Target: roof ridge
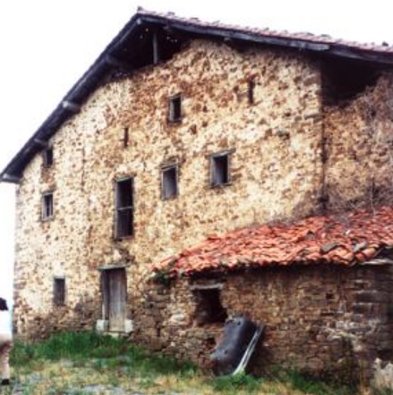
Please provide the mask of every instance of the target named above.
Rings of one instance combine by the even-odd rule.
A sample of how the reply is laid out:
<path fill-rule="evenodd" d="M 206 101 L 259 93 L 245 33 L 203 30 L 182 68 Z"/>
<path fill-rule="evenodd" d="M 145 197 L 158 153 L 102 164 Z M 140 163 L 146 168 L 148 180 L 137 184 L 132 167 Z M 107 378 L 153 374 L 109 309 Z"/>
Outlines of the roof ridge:
<path fill-rule="evenodd" d="M 285 38 L 295 38 L 306 41 L 315 42 L 337 44 L 354 47 L 361 49 L 379 50 L 384 53 L 389 52 L 393 52 L 393 45 L 391 45 L 385 41 L 383 41 L 379 44 L 371 41 L 346 40 L 345 38 L 337 38 L 327 33 L 323 33 L 319 34 L 310 32 L 292 31 L 286 30 L 277 30 L 266 26 L 262 27 L 254 25 L 250 26 L 228 23 L 219 20 L 213 21 L 209 21 L 201 19 L 198 17 L 188 17 L 179 15 L 172 11 L 165 12 L 153 11 L 148 10 L 142 7 L 138 7 L 138 13 L 142 16 L 152 16 L 185 22 L 196 23 L 201 26 L 212 27 L 216 27 L 222 29 L 232 29 L 260 34 L 265 34 L 271 36 L 275 36 Z"/>

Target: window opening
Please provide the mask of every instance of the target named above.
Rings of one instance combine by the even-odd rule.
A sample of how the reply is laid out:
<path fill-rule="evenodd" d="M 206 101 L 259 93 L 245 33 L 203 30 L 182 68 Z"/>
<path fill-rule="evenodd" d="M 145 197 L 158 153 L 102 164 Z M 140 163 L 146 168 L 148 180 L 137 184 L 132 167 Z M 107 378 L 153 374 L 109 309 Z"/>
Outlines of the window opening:
<path fill-rule="evenodd" d="M 43 151 L 43 162 L 45 167 L 51 167 L 53 164 L 53 147 L 49 147 Z"/>
<path fill-rule="evenodd" d="M 248 101 L 249 104 L 254 104 L 254 97 L 255 83 L 254 79 L 249 79 L 248 82 L 248 87 L 247 91 Z"/>
<path fill-rule="evenodd" d="M 181 99 L 181 94 L 174 96 L 169 100 L 169 121 L 172 122 L 178 122 L 181 120 L 182 116 Z"/>
<path fill-rule="evenodd" d="M 227 313 L 221 303 L 220 296 L 221 288 L 212 288 L 210 289 L 195 289 L 193 290 L 196 301 L 195 319 L 196 319 L 198 325 L 201 325 L 215 323 L 224 323 L 227 317 Z"/>
<path fill-rule="evenodd" d="M 178 194 L 178 170 L 176 165 L 168 167 L 162 169 L 162 198 L 164 199 L 168 199 L 175 198 Z"/>
<path fill-rule="evenodd" d="M 116 186 L 116 237 L 120 238 L 122 237 L 131 236 L 133 233 L 133 179 L 129 178 L 121 181 L 117 181 Z"/>
<path fill-rule="evenodd" d="M 127 127 L 128 128 L 124 128 L 123 134 L 124 132 L 123 140 L 123 144 L 124 148 L 128 147 L 129 141 L 129 128 Z"/>
<path fill-rule="evenodd" d="M 45 193 L 42 198 L 42 219 L 48 219 L 52 217 L 53 217 L 53 192 L 48 192 L 50 193 Z"/>
<path fill-rule="evenodd" d="M 211 186 L 221 186 L 229 183 L 230 180 L 229 175 L 229 154 L 222 154 L 218 155 L 211 156 Z"/>
<path fill-rule="evenodd" d="M 63 306 L 65 303 L 65 278 L 55 278 L 54 281 L 54 292 L 53 297 L 55 307 L 56 306 Z"/>

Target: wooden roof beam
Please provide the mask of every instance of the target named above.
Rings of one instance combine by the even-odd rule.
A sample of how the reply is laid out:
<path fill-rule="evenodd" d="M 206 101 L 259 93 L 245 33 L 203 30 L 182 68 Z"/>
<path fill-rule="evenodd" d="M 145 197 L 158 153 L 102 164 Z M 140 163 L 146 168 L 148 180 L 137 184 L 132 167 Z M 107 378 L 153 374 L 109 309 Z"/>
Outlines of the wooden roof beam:
<path fill-rule="evenodd" d="M 129 63 L 119 60 L 119 59 L 112 55 L 107 55 L 105 58 L 105 62 L 109 65 L 113 67 L 119 68 L 125 70 L 130 68 L 130 67 Z"/>
<path fill-rule="evenodd" d="M 64 110 L 65 109 L 70 111 L 74 113 L 78 113 L 80 111 L 81 107 L 80 105 L 72 101 L 67 100 L 63 100 L 62 102 L 62 106 Z"/>
<path fill-rule="evenodd" d="M 1 176 L 1 180 L 5 182 L 14 183 L 18 184 L 19 182 L 20 184 L 21 177 L 18 177 L 7 173 L 3 173 Z"/>
<path fill-rule="evenodd" d="M 158 64 L 160 60 L 160 51 L 158 39 L 158 33 L 156 29 L 155 29 L 152 36 L 152 43 L 153 49 L 152 47 L 153 53 L 153 64 Z"/>
<path fill-rule="evenodd" d="M 37 145 L 42 148 L 46 148 L 48 146 L 48 142 L 44 140 L 38 138 L 34 138 L 33 142 Z"/>

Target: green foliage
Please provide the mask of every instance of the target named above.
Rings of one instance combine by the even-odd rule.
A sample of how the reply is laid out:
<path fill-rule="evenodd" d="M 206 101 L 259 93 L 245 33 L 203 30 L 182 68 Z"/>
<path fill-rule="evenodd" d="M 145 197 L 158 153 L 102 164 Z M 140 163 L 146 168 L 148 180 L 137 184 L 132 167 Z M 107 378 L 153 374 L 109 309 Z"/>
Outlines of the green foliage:
<path fill-rule="evenodd" d="M 373 394 L 376 395 L 393 395 L 393 390 L 391 389 L 374 389 L 374 390 Z"/>
<path fill-rule="evenodd" d="M 28 343 L 26 343 L 19 341 L 14 342 L 14 343 L 10 359 L 11 365 L 16 366 L 23 366 L 27 365 L 32 361 L 34 360 L 35 354 L 35 349 L 33 345 Z"/>
<path fill-rule="evenodd" d="M 65 373 L 68 365 L 73 369 L 80 371 L 84 369 L 95 372 L 101 377 L 106 377 L 107 383 L 116 388 L 124 378 L 134 381 L 139 387 L 150 391 L 155 385 L 162 385 L 155 382 L 159 376 L 171 376 L 175 382 L 190 383 L 203 386 L 209 393 L 235 394 L 280 393 L 281 389 L 288 394 L 294 391 L 309 395 L 352 395 L 357 392 L 352 388 L 344 387 L 339 387 L 309 378 L 295 371 L 285 371 L 280 367 L 268 377 L 263 379 L 244 374 L 217 377 L 213 379 L 205 379 L 193 364 L 181 362 L 159 354 L 153 354 L 142 348 L 132 344 L 127 339 L 118 339 L 107 336 L 101 336 L 94 332 L 67 333 L 56 333 L 46 340 L 41 342 L 31 343 L 16 342 L 11 355 L 11 363 L 17 374 L 36 374 L 31 371 L 40 371 L 47 360 L 54 364 L 58 360 L 65 359 Z M 26 382 L 29 393 L 33 394 L 32 383 Z M 47 374 L 58 379 L 58 371 Z M 392 393 L 382 393 L 388 395 Z"/>
<path fill-rule="evenodd" d="M 180 362 L 173 358 L 157 354 L 158 355 L 151 354 L 139 347 L 131 345 L 127 354 L 131 357 L 132 365 L 140 372 L 159 374 L 164 375 L 173 374 L 179 374 L 183 376 L 189 376 L 196 372 L 196 368 L 193 364 L 189 363 Z"/>
<path fill-rule="evenodd" d="M 101 336 L 93 332 L 66 332 L 54 334 L 46 340 L 41 342 L 33 343 L 28 343 L 16 342 L 11 355 L 11 364 L 21 366 L 38 359 L 58 360 L 64 358 L 75 359 L 112 357 L 120 354 L 125 350 L 126 346 L 124 341 L 107 336 Z"/>
<path fill-rule="evenodd" d="M 241 390 L 247 393 L 256 393 L 259 389 L 262 383 L 262 379 L 251 376 L 243 373 L 241 373 L 231 376 L 221 376 L 214 378 L 211 382 L 212 386 L 216 392 L 232 393 L 236 393 Z"/>
<path fill-rule="evenodd" d="M 54 361 L 62 359 L 69 359 L 77 362 L 77 364 L 83 365 L 83 361 L 92 359 L 94 368 L 98 370 L 111 369 L 115 369 L 119 367 L 131 367 L 136 371 L 141 373 L 170 374 L 174 373 L 184 376 L 192 376 L 196 371 L 195 366 L 189 363 L 181 363 L 174 359 L 161 355 L 152 354 L 140 347 L 134 345 L 124 339 L 117 339 L 110 336 L 103 336 L 93 332 L 66 332 L 54 334 L 46 340 L 41 342 L 33 343 L 25 343 L 18 341 L 15 344 L 11 356 L 11 364 L 18 367 L 25 366 L 32 362 L 42 359 L 50 360 Z"/>
<path fill-rule="evenodd" d="M 289 371 L 279 376 L 281 381 L 288 383 L 295 389 L 311 395 L 353 395 L 355 389 L 349 387 L 341 386 L 339 387 L 331 385 L 322 381 L 307 377 L 295 371 Z"/>

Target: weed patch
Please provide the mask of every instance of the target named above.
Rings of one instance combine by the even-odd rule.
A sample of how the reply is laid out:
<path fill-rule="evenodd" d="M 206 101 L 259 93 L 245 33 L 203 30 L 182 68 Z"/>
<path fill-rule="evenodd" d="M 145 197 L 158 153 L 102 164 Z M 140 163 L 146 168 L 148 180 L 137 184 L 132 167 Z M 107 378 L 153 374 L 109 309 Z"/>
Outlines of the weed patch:
<path fill-rule="evenodd" d="M 64 359 L 79 359 L 105 357 L 109 357 L 118 355 L 124 351 L 126 344 L 123 340 L 115 339 L 109 336 L 101 336 L 93 332 L 82 332 L 78 333 L 71 332 L 59 333 L 53 335 L 45 341 L 34 343 L 15 342 L 11 356 L 11 364 L 21 366 L 28 364 L 37 359 L 57 360 Z"/>
<path fill-rule="evenodd" d="M 152 353 L 123 339 L 117 339 L 107 336 L 101 336 L 93 332 L 82 332 L 78 333 L 58 333 L 41 342 L 30 343 L 16 342 L 11 355 L 11 363 L 13 370 L 16 393 L 29 395 L 60 394 L 75 395 L 91 393 L 114 393 L 175 394 L 184 395 L 195 394 L 212 395 L 216 394 L 235 395 L 257 394 L 270 395 L 353 395 L 358 391 L 344 387 L 335 387 L 322 382 L 307 378 L 296 372 L 283 372 L 281 369 L 271 376 L 263 378 L 257 378 L 244 374 L 211 378 L 206 377 L 193 364 L 180 362 L 173 358 Z M 10 395 L 12 388 L 4 394 Z"/>
<path fill-rule="evenodd" d="M 288 383 L 295 389 L 307 394 L 314 395 L 353 395 L 355 389 L 344 386 L 338 387 L 313 378 L 307 377 L 295 371 L 289 371 L 279 376 L 280 381 Z"/>
<path fill-rule="evenodd" d="M 235 393 L 241 390 L 247 393 L 256 393 L 259 389 L 262 383 L 262 379 L 258 378 L 255 378 L 252 376 L 241 373 L 236 375 L 230 376 L 222 376 L 212 379 L 211 384 L 213 388 L 216 392 Z"/>

